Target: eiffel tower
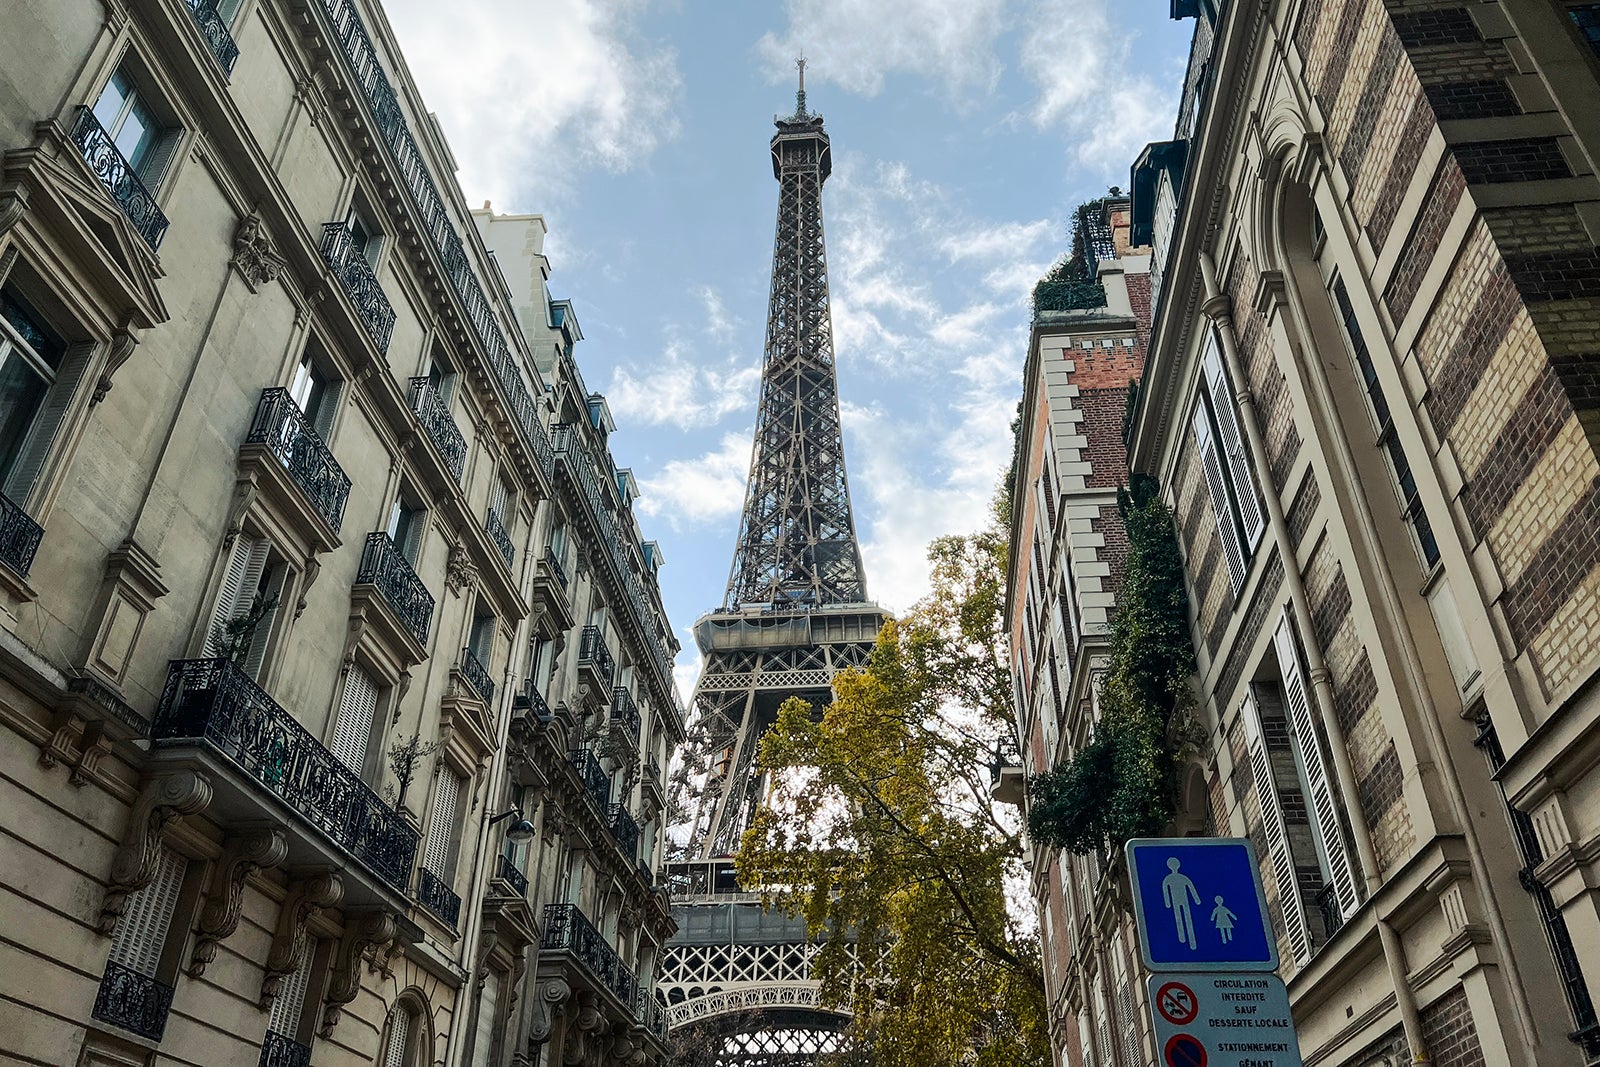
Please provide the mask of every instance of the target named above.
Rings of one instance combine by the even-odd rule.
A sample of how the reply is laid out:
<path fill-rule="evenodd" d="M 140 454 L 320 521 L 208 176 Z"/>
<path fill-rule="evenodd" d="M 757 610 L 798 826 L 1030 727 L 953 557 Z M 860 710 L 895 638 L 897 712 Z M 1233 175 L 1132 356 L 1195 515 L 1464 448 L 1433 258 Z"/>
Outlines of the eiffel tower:
<path fill-rule="evenodd" d="M 668 998 L 670 1026 L 696 1036 L 695 1062 L 730 1067 L 799 1067 L 845 1049 L 847 1017 L 820 1006 L 808 966 L 814 951 L 801 921 L 762 912 L 758 895 L 740 889 L 730 859 L 766 790 L 754 756 L 783 701 L 796 695 L 819 707 L 831 700 L 834 673 L 865 664 L 886 613 L 868 600 L 845 473 L 832 337 L 821 201 L 822 186 L 831 173 L 830 143 L 821 116 L 808 113 L 801 58 L 796 111 L 776 119 L 770 157 L 780 190 L 757 426 L 739 537 L 723 603 L 694 624 L 704 663 L 693 700 L 683 776 L 692 786 L 691 860 L 669 864 L 668 876 L 680 933 L 664 947 L 657 985 Z"/>

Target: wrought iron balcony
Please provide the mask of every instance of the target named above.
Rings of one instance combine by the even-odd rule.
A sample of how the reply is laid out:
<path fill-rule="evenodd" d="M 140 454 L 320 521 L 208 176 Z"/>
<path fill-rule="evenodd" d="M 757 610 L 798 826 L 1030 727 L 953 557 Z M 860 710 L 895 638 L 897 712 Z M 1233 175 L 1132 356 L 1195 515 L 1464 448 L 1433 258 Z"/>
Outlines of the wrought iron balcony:
<path fill-rule="evenodd" d="M 396 316 L 393 308 L 361 250 L 355 248 L 352 231 L 342 222 L 331 222 L 324 225 L 321 251 L 325 261 L 349 299 L 380 353 L 387 350 Z"/>
<path fill-rule="evenodd" d="M 231 74 L 239 53 L 237 45 L 231 35 L 225 21 L 218 12 L 215 0 L 186 0 L 191 16 L 210 50 L 225 74 Z"/>
<path fill-rule="evenodd" d="M 594 670 L 603 680 L 606 685 L 610 685 L 614 672 L 614 662 L 598 627 L 590 625 L 583 627 L 580 640 L 579 657 L 580 667 L 588 667 Z"/>
<path fill-rule="evenodd" d="M 485 527 L 490 538 L 504 560 L 508 569 L 513 568 L 515 553 L 512 541 L 502 522 L 501 518 L 494 508 L 487 511 Z"/>
<path fill-rule="evenodd" d="M 545 698 L 539 691 L 534 679 L 530 678 L 524 680 L 523 686 L 515 692 L 513 699 L 513 711 L 527 711 L 538 723 L 548 723 L 553 721 L 553 715 Z"/>
<path fill-rule="evenodd" d="M 665 1041 L 668 1035 L 669 1026 L 667 1005 L 656 999 L 652 1002 L 649 1025 L 650 1031 L 658 1038 Z"/>
<path fill-rule="evenodd" d="M 544 561 L 559 584 L 563 589 L 567 588 L 568 580 L 563 566 L 552 548 L 547 546 L 545 550 Z"/>
<path fill-rule="evenodd" d="M 43 528 L 16 503 L 0 493 L 0 561 L 19 576 L 26 578 L 30 570 L 43 534 Z"/>
<path fill-rule="evenodd" d="M 470 647 L 463 647 L 459 670 L 481 699 L 487 704 L 493 702 L 495 687 L 487 669 Z"/>
<path fill-rule="evenodd" d="M 264 1040 L 258 1067 L 310 1067 L 311 1059 L 311 1050 L 309 1046 L 301 1044 L 293 1039 L 269 1029 Z"/>
<path fill-rule="evenodd" d="M 78 106 L 71 139 L 90 168 L 132 224 L 134 229 L 153 251 L 158 249 L 169 224 L 166 217 L 156 204 L 155 198 L 128 161 L 124 158 L 111 137 L 95 117 L 90 106 Z"/>
<path fill-rule="evenodd" d="M 510 856 L 500 852 L 497 862 L 495 877 L 505 882 L 511 889 L 514 896 L 526 898 L 528 887 L 528 881 L 526 875 L 518 869 Z"/>
<path fill-rule="evenodd" d="M 424 866 L 419 872 L 416 896 L 417 901 L 453 929 L 457 927 L 461 903 L 460 898 L 443 879 Z"/>
<path fill-rule="evenodd" d="M 275 387 L 263 390 L 246 442 L 265 444 L 281 462 L 318 514 L 337 535 L 340 528 L 351 482 L 285 388 Z"/>
<path fill-rule="evenodd" d="M 462 478 L 468 445 L 449 411 L 448 404 L 436 386 L 425 376 L 410 379 L 409 403 L 423 429 L 438 450 L 458 484 Z"/>
<path fill-rule="evenodd" d="M 1315 894 L 1314 902 L 1321 915 L 1325 937 L 1330 939 L 1338 933 L 1345 921 L 1334 884 L 1330 882 Z"/>
<path fill-rule="evenodd" d="M 609 725 L 613 732 L 620 735 L 619 739 L 631 744 L 632 748 L 637 749 L 641 731 L 641 716 L 636 703 L 628 690 L 620 686 L 613 689 L 612 701 L 610 711 Z"/>
<path fill-rule="evenodd" d="M 174 992 L 173 987 L 113 961 L 108 961 L 92 1010 L 93 1017 L 145 1038 L 159 1042 L 164 1033 Z"/>
<path fill-rule="evenodd" d="M 636 821 L 628 811 L 625 805 L 619 803 L 610 805 L 609 811 L 608 824 L 613 836 L 624 853 L 632 856 L 636 855 L 640 834 L 640 829 Z"/>
<path fill-rule="evenodd" d="M 571 753 L 571 760 L 597 808 L 603 815 L 608 813 L 611 790 L 611 781 L 592 752 L 585 750 L 578 750 Z"/>
<path fill-rule="evenodd" d="M 433 598 L 387 533 L 380 531 L 367 535 L 356 580 L 356 584 L 370 584 L 377 588 L 392 609 L 419 644 L 426 645 L 434 604 Z"/>
<path fill-rule="evenodd" d="M 157 749 L 200 744 L 228 760 L 257 785 L 297 813 L 329 841 L 362 862 L 384 882 L 403 891 L 416 851 L 418 835 L 400 816 L 229 659 L 173 660 L 157 709 L 151 737 Z"/>
<path fill-rule="evenodd" d="M 580 963 L 597 984 L 609 990 L 631 1011 L 635 1008 L 638 984 L 634 976 L 598 930 L 575 904 L 548 904 L 544 911 L 544 935 L 541 951 L 568 953 Z"/>

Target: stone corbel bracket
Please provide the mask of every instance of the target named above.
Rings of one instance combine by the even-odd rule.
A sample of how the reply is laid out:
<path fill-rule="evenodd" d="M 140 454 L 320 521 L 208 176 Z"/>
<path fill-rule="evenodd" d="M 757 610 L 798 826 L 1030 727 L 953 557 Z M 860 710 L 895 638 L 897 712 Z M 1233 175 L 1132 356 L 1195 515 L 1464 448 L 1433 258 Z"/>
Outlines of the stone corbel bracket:
<path fill-rule="evenodd" d="M 387 911 L 349 914 L 323 1002 L 323 1013 L 317 1035 L 325 1039 L 330 1037 L 340 1018 L 344 1007 L 356 998 L 361 986 L 360 964 L 367 951 L 395 939 L 398 928 L 396 917 Z"/>
<path fill-rule="evenodd" d="M 232 835 L 226 843 L 223 857 L 214 867 L 205 905 L 200 915 L 198 935 L 188 969 L 190 977 L 200 977 L 216 955 L 218 944 L 234 933 L 240 922 L 244 890 L 249 878 L 262 869 L 279 866 L 288 855 L 287 840 L 282 830 L 263 826 Z"/>
<path fill-rule="evenodd" d="M 342 899 L 344 888 L 342 878 L 337 872 L 325 871 L 294 883 L 280 910 L 276 931 L 267 959 L 259 1003 L 263 1010 L 270 1008 L 277 997 L 284 979 L 297 971 L 302 964 L 307 945 L 307 924 L 325 909 L 336 906 Z"/>
<path fill-rule="evenodd" d="M 126 838 L 113 857 L 107 889 L 98 920 L 98 932 L 108 936 L 114 935 L 127 905 L 127 898 L 150 884 L 154 878 L 164 831 L 174 821 L 203 810 L 212 798 L 212 787 L 208 778 L 190 769 L 148 779 L 131 813 Z"/>
<path fill-rule="evenodd" d="M 563 1012 L 566 1004 L 572 995 L 572 989 L 565 979 L 560 977 L 551 977 L 538 982 L 534 995 L 532 1009 L 532 1020 L 529 1032 L 529 1053 L 532 1060 L 537 1061 L 539 1047 L 545 1044 L 551 1037 L 557 1017 Z"/>

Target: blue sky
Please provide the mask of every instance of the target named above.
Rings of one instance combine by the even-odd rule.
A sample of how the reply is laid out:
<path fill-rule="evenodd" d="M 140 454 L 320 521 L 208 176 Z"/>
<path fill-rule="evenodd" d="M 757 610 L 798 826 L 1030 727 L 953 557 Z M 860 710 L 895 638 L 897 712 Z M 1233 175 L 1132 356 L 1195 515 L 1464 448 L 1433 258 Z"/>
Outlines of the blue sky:
<path fill-rule="evenodd" d="M 469 203 L 547 216 L 553 295 L 572 299 L 586 338 L 577 353 L 588 386 L 606 394 L 619 423 L 612 452 L 641 482 L 640 525 L 664 547 L 663 597 L 684 646 L 678 676 L 686 699 L 698 664 L 689 625 L 721 600 L 732 555 L 752 435 L 777 196 L 767 151 L 773 114 L 793 110 L 794 55 L 806 54 L 809 107 L 825 116 L 836 166 L 823 200 L 847 461 L 870 595 L 893 610 L 905 610 L 928 588 L 924 546 L 935 535 L 975 529 L 1010 452 L 1009 422 L 1020 394 L 1031 284 L 1067 247 L 1066 218 L 1076 203 L 1127 182 L 1129 161 L 1147 141 L 1170 138 L 1191 23 L 1171 23 L 1162 0 L 1155 0 L 746 0 L 387 0 L 386 8 L 416 80 L 447 135 Z"/>

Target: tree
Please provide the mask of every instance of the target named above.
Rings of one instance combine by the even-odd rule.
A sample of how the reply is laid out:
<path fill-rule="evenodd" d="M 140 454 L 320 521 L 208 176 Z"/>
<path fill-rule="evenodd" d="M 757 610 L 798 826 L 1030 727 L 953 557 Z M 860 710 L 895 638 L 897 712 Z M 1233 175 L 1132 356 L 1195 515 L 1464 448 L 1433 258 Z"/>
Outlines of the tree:
<path fill-rule="evenodd" d="M 743 839 L 737 868 L 742 884 L 763 889 L 772 905 L 803 916 L 822 946 L 813 968 L 827 1002 L 852 1009 L 855 1041 L 874 1065 L 928 1067 L 933 1064 L 1040 1065 L 1049 1063 L 1042 975 L 1036 932 L 1008 907 L 1007 878 L 1021 876 L 1021 829 L 995 808 L 988 795 L 989 761 L 1014 732 L 1003 623 L 1005 531 L 996 524 L 972 536 L 939 538 L 929 548 L 934 592 L 899 623 L 885 623 L 866 668 L 835 677 L 835 700 L 820 712 L 798 697 L 786 702 L 760 749 L 760 765 L 775 785 Z"/>

